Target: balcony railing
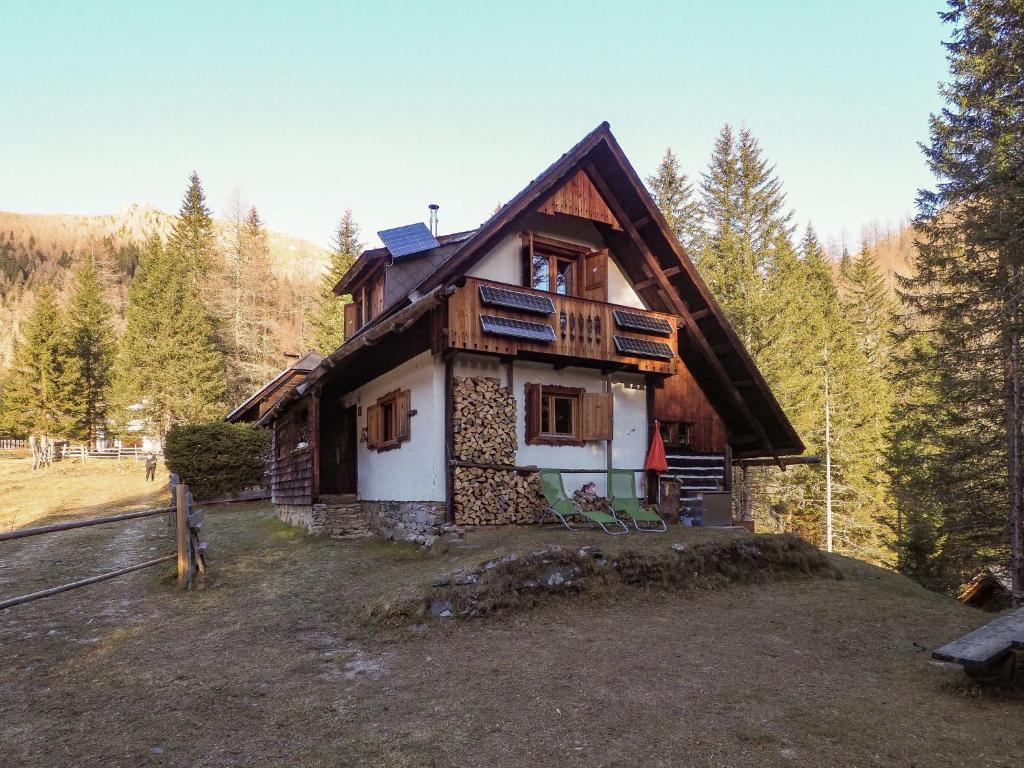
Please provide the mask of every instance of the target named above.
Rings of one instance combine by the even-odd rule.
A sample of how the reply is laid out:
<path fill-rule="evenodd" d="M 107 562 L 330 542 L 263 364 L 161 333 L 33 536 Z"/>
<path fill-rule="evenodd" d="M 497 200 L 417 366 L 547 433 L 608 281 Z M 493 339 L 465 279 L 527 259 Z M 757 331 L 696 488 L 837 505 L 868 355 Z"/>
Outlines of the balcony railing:
<path fill-rule="evenodd" d="M 582 364 L 600 363 L 637 371 L 670 374 L 675 372 L 678 364 L 677 321 L 674 316 L 586 299 L 541 291 L 471 277 L 448 299 L 447 347 L 490 354 L 560 360 Z"/>

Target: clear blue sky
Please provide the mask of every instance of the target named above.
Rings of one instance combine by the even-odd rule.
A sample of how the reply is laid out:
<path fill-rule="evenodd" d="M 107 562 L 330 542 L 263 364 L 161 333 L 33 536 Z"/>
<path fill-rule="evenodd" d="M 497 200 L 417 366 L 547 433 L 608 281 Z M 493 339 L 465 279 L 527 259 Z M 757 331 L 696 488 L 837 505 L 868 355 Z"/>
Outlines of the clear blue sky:
<path fill-rule="evenodd" d="M 641 175 L 652 173 L 666 146 L 673 147 L 691 176 L 704 170 L 715 135 L 724 122 L 749 125 L 775 163 L 799 222 L 812 220 L 822 236 L 858 238 L 861 224 L 873 219 L 895 220 L 912 211 L 916 189 L 931 182 L 916 143 L 926 137 L 928 114 L 939 106 L 935 84 L 946 76 L 938 0 L 644 2 L 451 2 L 127 3 L 18 3 L 0 0 L 0 211 L 103 213 L 136 201 L 175 211 L 191 169 L 199 170 L 212 207 L 221 214 L 234 187 L 259 207 L 270 227 L 326 244 L 343 208 L 351 207 L 370 245 L 376 230 L 425 219 L 427 202 L 440 202 L 442 232 L 474 227 L 596 124 L 606 119 Z"/>

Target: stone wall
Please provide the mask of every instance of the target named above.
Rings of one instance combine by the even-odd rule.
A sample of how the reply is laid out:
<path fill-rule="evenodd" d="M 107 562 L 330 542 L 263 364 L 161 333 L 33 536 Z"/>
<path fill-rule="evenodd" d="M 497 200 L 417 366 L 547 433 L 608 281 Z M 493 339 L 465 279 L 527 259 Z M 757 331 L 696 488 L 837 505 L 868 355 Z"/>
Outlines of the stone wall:
<path fill-rule="evenodd" d="M 363 501 L 362 506 L 369 526 L 372 531 L 383 538 L 416 543 L 426 546 L 432 546 L 439 538 L 457 536 L 457 529 L 445 523 L 445 506 L 444 502 L 420 501 Z"/>
<path fill-rule="evenodd" d="M 283 522 L 304 528 L 312 535 L 342 537 L 358 537 L 372 535 L 362 504 L 353 500 L 332 500 L 328 499 L 311 505 L 277 505 L 277 515 Z"/>

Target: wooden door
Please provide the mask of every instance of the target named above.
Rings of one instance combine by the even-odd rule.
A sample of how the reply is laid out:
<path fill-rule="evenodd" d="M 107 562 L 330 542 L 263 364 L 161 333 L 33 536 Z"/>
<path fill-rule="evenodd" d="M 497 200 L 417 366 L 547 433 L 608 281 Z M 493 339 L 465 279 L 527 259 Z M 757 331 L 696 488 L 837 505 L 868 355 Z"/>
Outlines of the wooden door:
<path fill-rule="evenodd" d="M 358 439 L 356 406 L 347 408 L 335 407 L 330 414 L 325 413 L 321 429 L 321 449 L 320 494 L 357 494 L 357 455 Z"/>

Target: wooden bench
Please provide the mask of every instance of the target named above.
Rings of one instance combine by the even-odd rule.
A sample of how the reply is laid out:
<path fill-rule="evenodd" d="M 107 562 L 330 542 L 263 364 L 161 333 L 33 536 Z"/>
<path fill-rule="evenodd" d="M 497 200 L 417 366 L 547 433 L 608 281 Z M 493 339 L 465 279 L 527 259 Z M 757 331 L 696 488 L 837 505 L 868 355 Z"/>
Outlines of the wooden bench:
<path fill-rule="evenodd" d="M 968 674 L 975 675 L 992 673 L 998 665 L 1009 657 L 1014 650 L 1024 650 L 1024 607 L 1002 616 L 956 640 L 934 651 L 932 655 L 935 659 L 960 665 Z"/>

